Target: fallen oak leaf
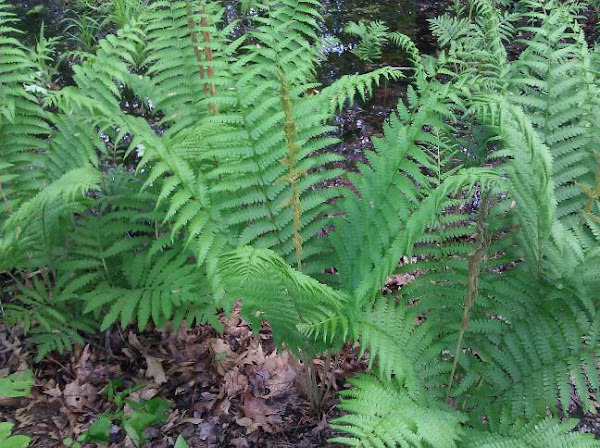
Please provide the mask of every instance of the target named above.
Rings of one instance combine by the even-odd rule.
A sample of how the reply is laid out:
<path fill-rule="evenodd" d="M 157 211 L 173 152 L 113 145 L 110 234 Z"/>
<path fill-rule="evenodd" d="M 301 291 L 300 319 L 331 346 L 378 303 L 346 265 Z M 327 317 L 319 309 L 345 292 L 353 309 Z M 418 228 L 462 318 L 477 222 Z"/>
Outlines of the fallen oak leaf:
<path fill-rule="evenodd" d="M 248 379 L 245 375 L 240 372 L 238 366 L 233 369 L 225 373 L 224 378 L 224 387 L 225 396 L 230 398 L 236 396 L 239 392 L 243 392 L 248 386 Z"/>
<path fill-rule="evenodd" d="M 80 384 L 78 379 L 66 385 L 63 392 L 67 406 L 73 409 L 80 411 L 86 407 L 91 408 L 98 395 L 96 388 L 88 383 L 84 384 Z"/>
<path fill-rule="evenodd" d="M 268 405 L 264 399 L 254 397 L 251 393 L 245 392 L 243 396 L 243 403 L 241 407 L 245 417 L 236 420 L 236 423 L 241 426 L 246 427 L 248 435 L 260 428 L 261 428 L 267 432 L 273 432 L 271 425 L 281 423 L 281 418 L 277 415 L 277 411 Z"/>
<path fill-rule="evenodd" d="M 162 361 L 155 357 L 149 355 L 145 355 L 147 366 L 145 377 L 153 380 L 155 384 L 159 386 L 162 384 L 168 382 L 162 365 Z"/>

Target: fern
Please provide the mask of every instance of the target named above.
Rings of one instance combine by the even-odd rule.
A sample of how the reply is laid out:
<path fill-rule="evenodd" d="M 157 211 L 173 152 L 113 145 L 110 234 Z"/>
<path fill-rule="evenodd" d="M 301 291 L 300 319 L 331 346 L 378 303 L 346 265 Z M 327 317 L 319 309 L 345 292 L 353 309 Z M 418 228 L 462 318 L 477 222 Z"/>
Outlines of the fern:
<path fill-rule="evenodd" d="M 322 90 L 321 95 L 331 103 L 331 111 L 340 110 L 344 107 L 347 102 L 353 103 L 357 95 L 361 100 L 365 101 L 367 96 L 372 94 L 373 86 L 379 86 L 382 79 L 389 81 L 400 80 L 403 76 L 401 72 L 395 69 L 388 67 L 385 67 L 360 75 L 347 75 L 343 76 L 333 84 Z"/>
<path fill-rule="evenodd" d="M 124 261 L 123 268 L 124 286 L 101 283 L 90 292 L 82 295 L 81 299 L 85 304 L 84 312 L 88 313 L 100 311 L 104 306 L 108 306 L 108 312 L 104 317 L 101 324 L 101 332 L 119 320 L 123 328 L 135 320 L 140 331 L 144 330 L 151 318 L 155 326 L 162 326 L 171 319 L 177 327 L 185 319 L 190 326 L 193 322 L 204 322 L 209 319 L 211 323 L 216 324 L 210 298 L 206 290 L 207 284 L 193 264 L 189 263 L 187 257 L 176 251 L 169 251 L 153 257 L 143 256 L 128 256 Z"/>
<path fill-rule="evenodd" d="M 192 125 L 209 112 L 206 106 L 207 99 L 216 96 L 216 89 L 227 80 L 220 79 L 224 76 L 224 63 L 227 62 L 225 44 L 228 31 L 217 29 L 216 24 L 220 22 L 223 10 L 212 2 L 194 2 L 188 0 L 175 2 L 160 1 L 151 3 L 144 18 L 148 40 L 147 57 L 144 63 L 149 66 L 148 73 L 152 87 L 150 94 L 156 108 L 163 111 L 165 115 L 164 121 L 178 129 L 184 129 Z"/>
<path fill-rule="evenodd" d="M 420 322 L 420 308 L 408 307 L 403 302 L 395 303 L 391 300 L 380 298 L 372 307 L 368 307 L 361 311 L 355 318 L 352 326 L 354 332 L 353 338 L 361 342 L 361 354 L 368 350 L 370 366 L 376 362 L 378 377 L 405 387 L 404 393 L 416 402 L 427 400 L 424 387 L 432 373 L 439 373 L 427 362 L 440 352 L 443 347 L 435 343 L 436 331 L 429 322 Z"/>
<path fill-rule="evenodd" d="M 594 447 L 598 445 L 596 440 L 592 436 L 585 434 L 579 434 L 572 432 L 576 424 L 576 420 L 562 422 L 549 418 L 531 422 L 526 424 L 518 423 L 511 426 L 504 425 L 492 434 L 471 432 L 464 441 L 464 447 L 500 448 L 518 446 L 558 448 L 567 447 L 577 448 L 582 447 Z"/>
<path fill-rule="evenodd" d="M 359 376 L 341 396 L 344 415 L 331 423 L 342 433 L 334 441 L 351 446 L 596 446 L 590 437 L 571 433 L 573 422 L 557 420 L 566 413 L 573 390 L 588 412 L 595 407 L 588 391 L 600 388 L 598 365 L 599 205 L 597 55 L 588 48 L 577 20 L 578 5 L 568 2 L 522 2 L 518 5 L 475 0 L 430 23 L 445 52 L 424 58 L 407 36 L 389 32 L 383 23 L 352 23 L 348 30 L 361 38 L 355 54 L 373 61 L 388 41 L 402 49 L 414 67 L 406 92 L 356 174 L 333 168 L 341 158 L 328 149 L 337 142 L 331 120 L 339 109 L 371 94 L 374 84 L 401 79 L 400 71 L 388 67 L 345 77 L 324 89 L 314 80 L 319 61 L 320 4 L 313 0 L 243 2 L 250 29 L 237 37 L 235 24 L 224 25 L 222 7 L 214 1 L 152 1 L 137 15 L 122 8 L 110 19 L 120 27 L 73 67 L 74 85 L 55 91 L 36 91 L 35 63 L 17 40 L 5 7 L 0 7 L 0 156 L 0 267 L 13 281 L 2 319 L 11 324 L 20 324 L 38 347 L 38 360 L 53 349 L 62 352 L 84 342 L 84 334 L 118 325 L 139 327 L 204 323 L 218 326 L 215 311 L 242 302 L 242 314 L 256 332 L 268 321 L 277 345 L 304 357 L 354 341 L 369 358 L 370 376 Z M 383 297 L 382 285 L 395 273 L 411 279 L 393 297 Z M 518 33 L 532 35 L 514 62 L 504 46 Z M 145 105 L 143 113 L 131 113 L 123 104 L 131 98 Z M 328 187 L 344 175 L 351 189 Z"/>
<path fill-rule="evenodd" d="M 553 157 L 554 181 L 557 188 L 556 193 L 559 203 L 558 214 L 560 218 L 579 212 L 584 208 L 585 199 L 576 184 L 584 179 L 590 171 L 586 148 L 589 137 L 586 110 L 589 99 L 593 98 L 596 87 L 588 74 L 589 56 L 584 36 L 576 21 L 576 11 L 571 3 L 560 7 L 552 2 L 545 4 L 533 2 L 527 16 L 533 23 L 538 22 L 539 26 L 525 27 L 525 31 L 533 33 L 533 38 L 524 42 L 527 47 L 515 64 L 516 72 L 510 82 L 518 89 L 519 95 L 514 97 L 515 102 L 524 106 L 545 143 L 549 147 Z"/>
<path fill-rule="evenodd" d="M 287 263 L 270 250 L 246 247 L 223 255 L 220 262 L 220 272 L 230 297 L 241 297 L 243 301 L 243 315 L 252 324 L 256 332 L 264 319 L 272 326 L 275 339 L 278 344 L 284 342 L 292 350 L 314 351 L 316 347 L 311 347 L 310 339 L 306 339 L 304 323 L 309 322 L 317 316 L 327 316 L 335 319 L 347 301 L 344 295 L 289 267 Z M 348 333 L 348 325 L 343 320 L 339 328 L 333 326 L 331 335 L 326 333 L 322 334 L 324 342 L 330 342 L 330 338 L 338 331 L 344 336 Z"/>
<path fill-rule="evenodd" d="M 468 2 L 457 11 L 457 16 L 443 15 L 429 21 L 433 33 L 442 47 L 448 47 L 448 55 L 450 60 L 456 66 L 455 71 L 469 78 L 472 90 L 498 91 L 503 89 L 506 83 L 505 79 L 508 68 L 507 55 L 503 43 L 511 40 L 515 33 L 513 22 L 519 19 L 519 14 L 507 13 L 503 15 L 496 9 L 493 1 L 483 0 L 475 0 Z"/>
<path fill-rule="evenodd" d="M 15 37 L 18 33 L 12 26 L 15 20 L 13 14 L 7 12 L 8 6 L 3 3 L 0 6 L 0 51 L 3 56 L 0 62 L 0 97 L 2 104 L 0 108 L 0 140 L 2 141 L 0 169 L 0 199 L 2 203 L 0 210 L 0 219 L 5 220 L 12 212 L 18 208 L 21 202 L 34 195 L 39 184 L 40 167 L 34 163 L 33 151 L 43 151 L 46 145 L 42 138 L 50 132 L 45 118 L 45 114 L 39 106 L 35 97 L 23 87 L 31 81 L 30 75 L 34 66 L 28 57 L 26 50 Z"/>
<path fill-rule="evenodd" d="M 58 267 L 59 274 L 65 276 L 67 283 L 66 288 L 73 292 L 85 291 L 105 281 L 114 284 L 119 282 L 122 267 L 128 254 L 161 249 L 161 229 L 158 222 L 162 217 L 160 213 L 153 212 L 154 195 L 141 193 L 135 196 L 130 193 L 140 189 L 140 182 L 121 169 L 117 168 L 109 172 L 103 177 L 96 205 L 97 209 L 94 214 L 89 214 L 78 219 L 67 241 L 68 247 Z"/>
<path fill-rule="evenodd" d="M 340 408 L 352 414 L 335 419 L 332 424 L 333 427 L 349 433 L 350 437 L 333 438 L 332 441 L 351 446 L 364 447 L 397 446 L 455 447 L 461 436 L 460 424 L 463 420 L 462 416 L 449 408 L 440 405 L 430 407 L 410 399 L 402 389 L 391 384 L 385 384 L 370 376 L 362 376 L 352 380 L 354 388 L 341 393 L 343 397 Z"/>
<path fill-rule="evenodd" d="M 421 99 L 415 98 L 414 114 L 401 103 L 398 107 L 398 117 L 392 116 L 390 124 L 386 126 L 384 139 L 374 141 L 376 152 L 367 154 L 369 165 L 362 168 L 363 176 L 355 175 L 350 178 L 360 193 L 360 198 L 356 196 L 348 196 L 339 207 L 345 212 L 346 225 L 337 224 L 336 232 L 330 237 L 337 253 L 336 267 L 340 274 L 341 283 L 351 289 L 356 288 L 361 279 L 367 277 L 367 270 L 381 262 L 381 251 L 387 250 L 393 239 L 416 206 L 434 184 L 436 179 L 430 179 L 420 171 L 418 164 L 422 164 L 434 172 L 436 161 L 419 144 L 419 139 L 428 140 L 423 128 L 426 124 L 446 128 L 442 120 L 451 117 L 451 111 L 443 107 L 438 99 L 444 95 L 444 88 L 439 91 L 431 89 L 431 98 Z M 378 234 L 373 235 L 370 228 L 379 228 Z M 379 174 L 370 176 L 364 175 L 375 172 Z M 362 272 L 352 271 L 360 268 Z"/>
<path fill-rule="evenodd" d="M 382 47 L 387 43 L 389 32 L 387 26 L 383 23 L 378 21 L 374 21 L 368 24 L 362 22 L 349 22 L 344 29 L 345 33 L 361 38 L 359 44 L 352 49 L 352 53 L 362 60 L 369 62 L 380 59 L 382 54 Z"/>
<path fill-rule="evenodd" d="M 4 320 L 9 324 L 22 324 L 26 334 L 32 334 L 32 341 L 37 347 L 37 361 L 41 360 L 49 353 L 56 350 L 60 353 L 72 350 L 74 343 L 83 345 L 84 341 L 80 333 L 86 332 L 91 334 L 96 328 L 94 322 L 87 319 L 79 318 L 77 309 L 72 306 L 73 296 L 69 292 L 64 290 L 61 284 L 48 286 L 48 276 L 44 274 L 44 279 L 35 277 L 32 282 L 20 285 L 16 297 L 16 302 L 3 305 L 4 309 Z"/>

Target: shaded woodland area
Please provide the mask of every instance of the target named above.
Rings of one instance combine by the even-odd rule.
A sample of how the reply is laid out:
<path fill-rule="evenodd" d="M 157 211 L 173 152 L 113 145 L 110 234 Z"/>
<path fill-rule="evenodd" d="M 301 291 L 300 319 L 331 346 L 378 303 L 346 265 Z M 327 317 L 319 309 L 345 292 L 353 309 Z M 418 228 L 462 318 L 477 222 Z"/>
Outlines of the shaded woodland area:
<path fill-rule="evenodd" d="M 600 48 L 597 0 L 522 0 L 391 1 L 343 0 L 75 0 L 0 2 L 0 447 L 433 447 L 600 447 Z"/>

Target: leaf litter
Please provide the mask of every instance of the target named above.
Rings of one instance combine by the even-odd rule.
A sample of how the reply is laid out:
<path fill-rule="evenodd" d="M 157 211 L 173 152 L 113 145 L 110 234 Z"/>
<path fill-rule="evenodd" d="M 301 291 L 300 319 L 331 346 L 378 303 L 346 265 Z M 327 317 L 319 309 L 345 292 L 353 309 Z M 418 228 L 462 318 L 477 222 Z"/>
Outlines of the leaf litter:
<path fill-rule="evenodd" d="M 0 324 L 0 378 L 17 371 L 34 370 L 36 381 L 29 398 L 0 399 L 0 420 L 15 423 L 14 433 L 32 436 L 32 448 L 61 447 L 64 439 L 76 439 L 107 413 L 121 411 L 128 415 L 135 411 L 127 404 L 120 409 L 106 395 L 112 381 L 119 380 L 125 387 L 144 386 L 127 394 L 126 403 L 138 404 L 159 396 L 170 401 L 170 407 L 164 421 L 145 430 L 146 446 L 156 448 L 173 447 L 179 436 L 184 437 L 190 447 L 303 447 L 330 446 L 326 440 L 335 434 L 324 422 L 337 415 L 334 393 L 325 403 L 320 414 L 314 414 L 301 386 L 302 366 L 289 352 L 276 350 L 269 327 L 265 325 L 256 336 L 242 319 L 237 308 L 229 317 L 220 316 L 224 331 L 220 334 L 209 326 L 149 331 L 139 334 L 131 330 L 114 329 L 105 336 L 89 340 L 89 344 L 64 355 L 51 354 L 42 362 L 34 364 L 35 353 L 24 342 L 23 334 Z M 326 378 L 334 389 L 347 386 L 346 378 L 355 371 L 365 369 L 365 363 L 357 359 L 356 351 L 346 346 L 335 358 L 335 364 L 329 374 L 321 372 L 320 378 Z M 109 445 L 83 443 L 84 447 L 106 447 L 127 448 L 136 447 L 129 434 L 116 422 L 112 422 Z M 323 369 L 325 364 L 318 358 L 314 360 L 316 369 Z"/>

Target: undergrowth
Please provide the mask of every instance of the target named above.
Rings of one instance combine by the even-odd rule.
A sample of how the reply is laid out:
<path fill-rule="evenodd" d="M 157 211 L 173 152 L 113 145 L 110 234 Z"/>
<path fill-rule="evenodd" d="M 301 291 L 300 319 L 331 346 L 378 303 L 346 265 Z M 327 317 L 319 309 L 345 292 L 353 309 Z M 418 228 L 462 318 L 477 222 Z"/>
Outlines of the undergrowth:
<path fill-rule="evenodd" d="M 565 418 L 574 391 L 586 411 L 595 412 L 594 399 L 599 387 L 600 297 L 600 161 L 599 52 L 587 42 L 579 21 L 583 2 L 474 0 L 455 4 L 454 12 L 430 21 L 441 48 L 435 57 L 421 55 L 411 40 L 379 23 L 351 23 L 347 30 L 360 39 L 354 54 L 368 61 L 376 60 L 385 44 L 395 44 L 410 60 L 406 101 L 401 99 L 357 174 L 337 168 L 343 159 L 328 149 L 337 144 L 333 119 L 340 108 L 367 94 L 382 80 L 396 81 L 404 76 L 392 66 L 343 78 L 323 89 L 314 77 L 321 54 L 320 3 L 315 0 L 242 1 L 248 30 L 239 36 L 235 22 L 227 24 L 218 2 L 199 0 L 145 2 L 120 2 L 110 20 L 116 30 L 96 43 L 88 38 L 73 68 L 73 85 L 51 90 L 45 81 L 52 76 L 53 41 L 47 41 L 32 52 L 19 43 L 17 26 L 5 3 L 0 0 L 0 269 L 5 275 L 2 314 L 3 322 L 21 327 L 38 349 L 38 361 L 50 352 L 69 350 L 89 334 L 114 327 L 210 324 L 219 327 L 216 310 L 230 311 L 241 299 L 243 316 L 257 331 L 264 320 L 270 324 L 276 342 L 302 359 L 355 341 L 369 357 L 374 374 L 356 376 L 350 389 L 340 393 L 343 416 L 331 421 L 340 434 L 334 441 L 357 447 L 571 447 L 600 446 L 591 436 L 571 432 L 577 422 Z M 411 274 L 412 280 L 393 297 L 384 295 L 382 285 L 393 274 Z M 124 103 L 135 97 L 145 113 L 130 113 Z M 506 44 L 518 42 L 517 55 L 507 53 Z"/>

